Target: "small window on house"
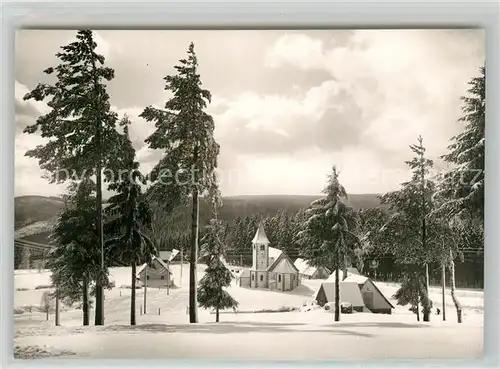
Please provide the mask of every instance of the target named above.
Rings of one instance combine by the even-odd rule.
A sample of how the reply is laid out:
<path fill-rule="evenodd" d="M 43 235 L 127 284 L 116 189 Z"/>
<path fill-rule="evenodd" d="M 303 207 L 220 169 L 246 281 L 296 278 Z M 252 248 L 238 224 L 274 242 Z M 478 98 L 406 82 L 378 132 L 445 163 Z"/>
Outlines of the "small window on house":
<path fill-rule="evenodd" d="M 278 282 L 281 282 L 281 275 L 278 275 Z"/>
<path fill-rule="evenodd" d="M 147 280 L 151 279 L 149 278 L 151 277 L 147 276 Z"/>
<path fill-rule="evenodd" d="M 254 279 L 254 274 L 252 274 L 252 282 Z"/>
<path fill-rule="evenodd" d="M 265 250 L 265 246 L 264 245 L 260 245 L 260 251 L 264 251 Z"/>
<path fill-rule="evenodd" d="M 163 274 L 161 277 L 161 280 L 164 280 L 165 278 Z"/>
<path fill-rule="evenodd" d="M 260 281 L 263 281 L 263 276 L 261 273 L 260 277 Z"/>

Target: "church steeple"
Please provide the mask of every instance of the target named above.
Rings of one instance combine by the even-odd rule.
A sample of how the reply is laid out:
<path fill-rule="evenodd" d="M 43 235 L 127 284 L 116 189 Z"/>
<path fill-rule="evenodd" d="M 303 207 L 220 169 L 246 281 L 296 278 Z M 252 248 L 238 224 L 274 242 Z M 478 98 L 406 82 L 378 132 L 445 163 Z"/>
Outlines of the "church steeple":
<path fill-rule="evenodd" d="M 269 241 L 265 232 L 263 222 L 260 222 L 259 226 L 254 237 L 252 241 L 253 244 L 263 244 L 268 245 L 269 243 Z"/>

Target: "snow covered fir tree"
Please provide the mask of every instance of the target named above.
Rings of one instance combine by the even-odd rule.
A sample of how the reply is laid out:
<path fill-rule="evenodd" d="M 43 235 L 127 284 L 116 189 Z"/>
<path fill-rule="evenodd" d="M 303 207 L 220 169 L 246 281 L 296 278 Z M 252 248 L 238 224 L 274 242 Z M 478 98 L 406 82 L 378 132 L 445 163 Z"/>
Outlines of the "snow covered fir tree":
<path fill-rule="evenodd" d="M 14 357 L 24 359 L 55 358 L 274 360 L 469 359 L 489 357 L 483 337 L 485 316 L 492 313 L 484 308 L 485 262 L 485 217 L 486 79 L 484 35 L 481 30 L 439 30 L 208 31 L 20 30 L 16 33 L 15 110 Z"/>
<path fill-rule="evenodd" d="M 219 315 L 221 310 L 238 307 L 238 303 L 224 288 L 229 287 L 233 278 L 232 274 L 225 264 L 224 259 L 225 247 L 220 237 L 221 235 L 222 225 L 217 219 L 213 219 L 207 228 L 207 233 L 201 241 L 201 245 L 206 261 L 207 268 L 198 288 L 198 302 L 202 308 L 215 308 L 216 322 L 219 322 Z"/>

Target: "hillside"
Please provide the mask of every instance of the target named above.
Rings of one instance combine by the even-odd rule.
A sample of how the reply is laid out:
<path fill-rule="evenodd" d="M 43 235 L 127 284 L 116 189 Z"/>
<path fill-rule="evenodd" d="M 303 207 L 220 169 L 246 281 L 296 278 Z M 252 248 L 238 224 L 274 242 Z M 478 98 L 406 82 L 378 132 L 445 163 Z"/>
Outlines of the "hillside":
<path fill-rule="evenodd" d="M 267 195 L 265 196 L 242 196 L 228 197 L 224 198 L 224 206 L 220 209 L 219 218 L 223 220 L 229 220 L 239 216 L 261 215 L 274 214 L 277 210 L 282 209 L 288 212 L 295 212 L 303 208 L 307 208 L 310 203 L 319 197 L 317 196 Z M 16 229 L 23 226 L 52 218 L 57 215 L 64 205 L 62 199 L 55 197 L 33 196 L 21 196 L 15 198 L 15 219 Z M 380 203 L 375 194 L 354 194 L 349 196 L 347 203 L 355 209 L 364 208 L 381 207 Z M 202 224 L 210 217 L 210 207 L 208 202 L 202 200 L 200 203 L 200 218 Z M 173 217 L 179 221 L 190 218 L 189 208 L 180 208 Z"/>
<path fill-rule="evenodd" d="M 33 195 L 31 196 L 20 196 L 15 198 L 15 229 L 37 222 L 49 219 L 57 215 L 64 205 L 62 199 L 55 197 L 49 197 Z"/>

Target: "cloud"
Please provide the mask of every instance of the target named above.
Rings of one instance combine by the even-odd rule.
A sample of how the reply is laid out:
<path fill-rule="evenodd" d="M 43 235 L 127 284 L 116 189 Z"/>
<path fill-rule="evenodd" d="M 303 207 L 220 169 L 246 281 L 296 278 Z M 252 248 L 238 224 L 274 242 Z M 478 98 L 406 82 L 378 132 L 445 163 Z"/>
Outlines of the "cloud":
<path fill-rule="evenodd" d="M 252 193 L 318 193 L 324 183 L 326 174 L 334 163 L 341 168 L 341 180 L 350 192 L 382 192 L 395 187 L 409 176 L 404 162 L 412 155 L 408 147 L 421 133 L 430 156 L 434 159 L 445 152 L 449 139 L 463 128 L 456 121 L 461 114 L 459 97 L 466 91 L 468 79 L 476 75 L 484 60 L 484 32 L 475 30 L 308 31 L 113 31 L 101 30 L 96 35 L 100 52 L 106 56 L 106 64 L 115 70 L 115 79 L 107 85 L 113 108 L 121 117 L 126 113 L 131 120 L 130 134 L 143 171 L 148 172 L 163 154 L 148 148 L 144 141 L 156 128 L 138 116 L 147 105 L 163 106 L 168 95 L 164 89 L 164 75 L 175 73 L 173 66 L 185 55 L 189 42 L 194 41 L 204 87 L 212 91 L 213 99 L 208 110 L 216 122 L 215 136 L 221 147 L 219 166 L 225 181 L 220 185 L 225 195 Z M 36 143 L 35 134 L 26 138 L 20 131 L 48 108 L 45 104 L 21 100 L 25 93 L 45 77 L 40 71 L 58 62 L 54 55 L 61 45 L 74 38 L 75 31 L 23 31 L 16 34 L 16 145 L 16 172 L 28 173 L 29 166 L 37 168 L 37 161 L 17 156 Z M 42 193 L 47 190 L 34 171 L 29 174 L 20 174 L 18 187 L 29 193 Z"/>
<path fill-rule="evenodd" d="M 414 142 L 418 134 L 423 134 L 430 155 L 437 156 L 446 150 L 447 141 L 461 128 L 456 122 L 461 113 L 459 97 L 465 93 L 469 79 L 478 74 L 479 67 L 484 64 L 484 31 L 474 30 L 457 32 L 434 30 L 402 30 L 372 31 L 353 31 L 346 45 L 320 48 L 318 41 L 305 35 L 290 37 L 286 35 L 268 51 L 268 66 L 275 68 L 291 65 L 299 69 L 321 68 L 329 72 L 332 78 L 345 86 L 357 106 L 361 109 L 365 126 L 359 132 L 363 139 L 386 152 L 388 148 L 401 159 L 408 155 L 407 147 Z M 310 51 L 303 54 L 302 50 Z"/>
<path fill-rule="evenodd" d="M 295 96 L 285 97 L 278 95 L 259 95 L 250 91 L 246 92 L 235 98 L 220 102 L 216 110 L 224 112 L 213 114 L 216 122 L 216 138 L 225 144 L 237 149 L 242 153 L 263 153 L 272 154 L 291 153 L 305 148 L 316 147 L 328 151 L 338 150 L 357 142 L 359 129 L 363 123 L 362 112 L 342 85 L 333 80 L 329 80 L 303 93 L 297 92 Z"/>

